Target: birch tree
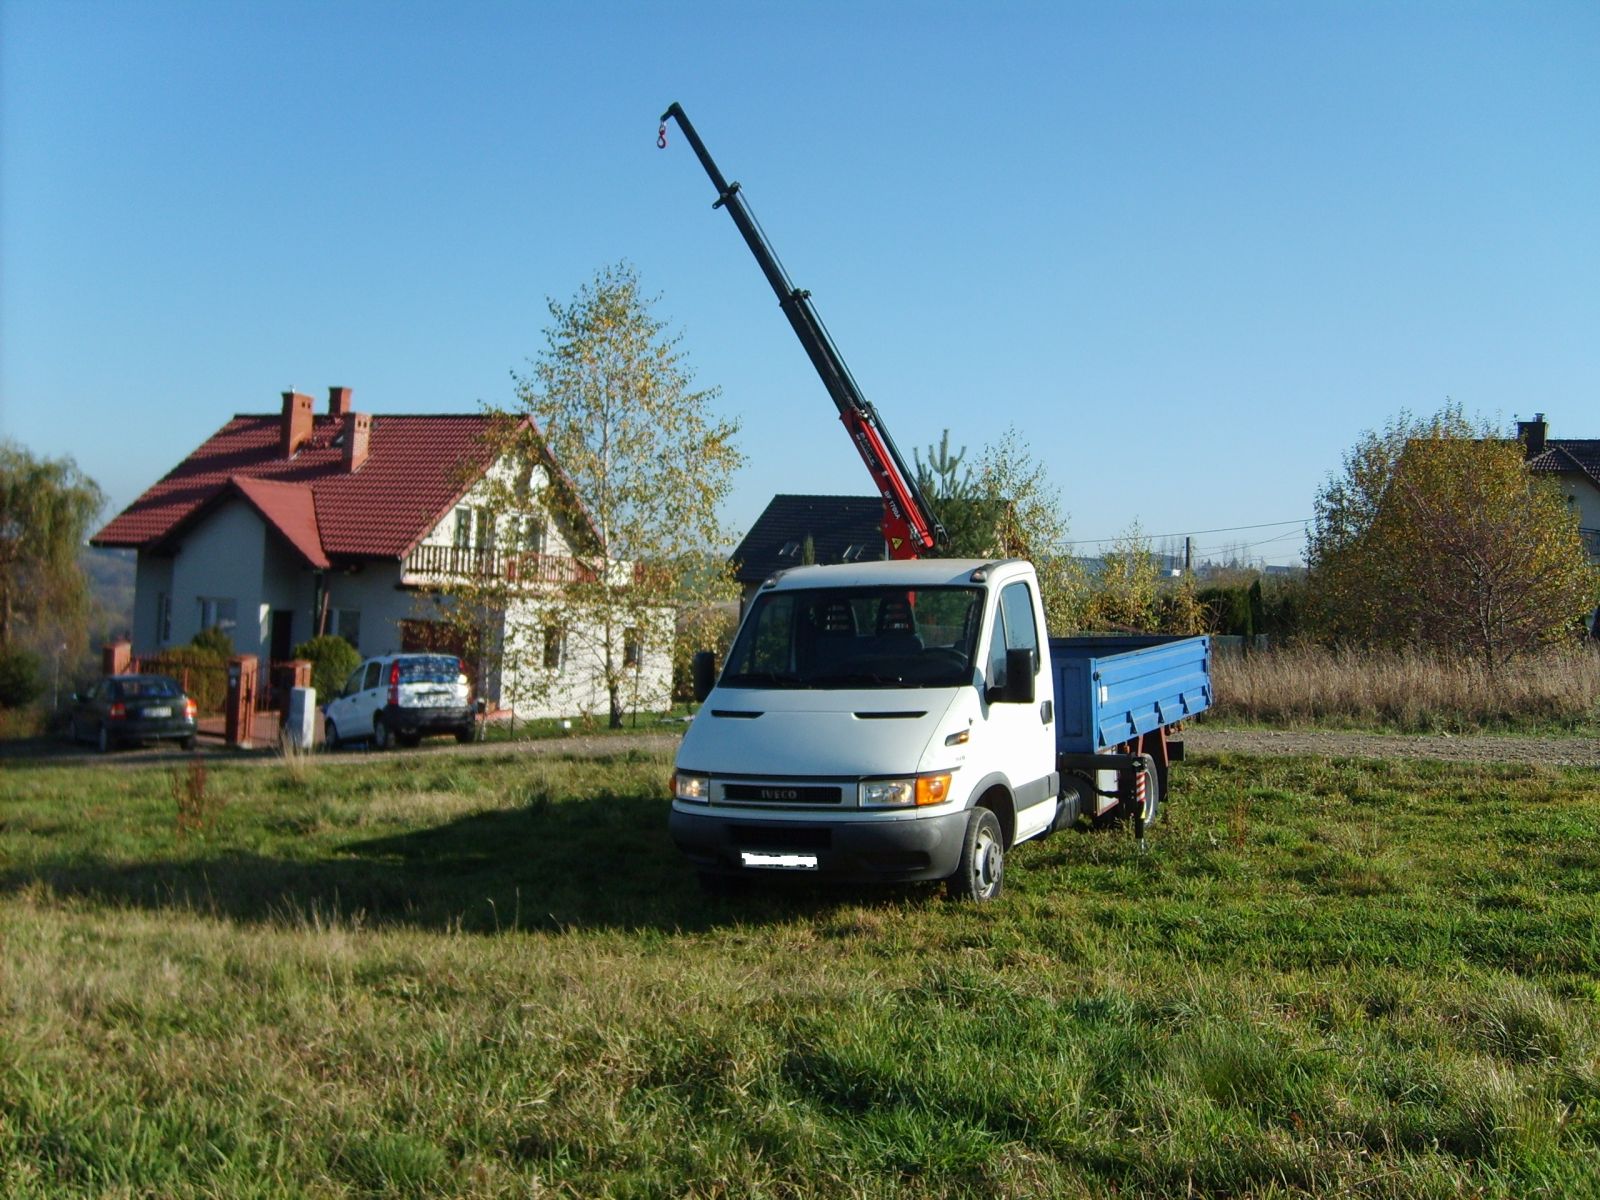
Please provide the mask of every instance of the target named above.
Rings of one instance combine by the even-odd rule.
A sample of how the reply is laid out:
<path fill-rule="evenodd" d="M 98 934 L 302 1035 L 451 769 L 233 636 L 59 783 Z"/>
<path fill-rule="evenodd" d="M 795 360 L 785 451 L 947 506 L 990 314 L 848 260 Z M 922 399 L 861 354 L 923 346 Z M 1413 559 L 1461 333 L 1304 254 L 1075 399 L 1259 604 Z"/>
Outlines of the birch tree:
<path fill-rule="evenodd" d="M 560 658 L 598 673 L 613 729 L 637 700 L 641 666 L 646 657 L 670 654 L 677 616 L 737 595 L 724 559 L 730 536 L 718 517 L 741 457 L 734 443 L 739 423 L 714 413 L 717 389 L 696 389 L 680 340 L 656 314 L 631 265 L 604 267 L 568 301 L 549 300 L 545 346 L 526 372 L 513 372 L 516 404 L 493 412 L 502 469 L 485 484 L 498 545 L 512 564 L 493 578 L 470 583 L 455 595 L 457 619 L 487 629 L 491 614 L 506 614 L 503 642 L 476 647 L 523 678 L 551 684 L 549 663 Z M 541 568 L 529 530 L 551 521 L 566 533 L 571 549 L 570 569 Z M 561 640 L 560 654 L 551 655 L 552 638 Z"/>

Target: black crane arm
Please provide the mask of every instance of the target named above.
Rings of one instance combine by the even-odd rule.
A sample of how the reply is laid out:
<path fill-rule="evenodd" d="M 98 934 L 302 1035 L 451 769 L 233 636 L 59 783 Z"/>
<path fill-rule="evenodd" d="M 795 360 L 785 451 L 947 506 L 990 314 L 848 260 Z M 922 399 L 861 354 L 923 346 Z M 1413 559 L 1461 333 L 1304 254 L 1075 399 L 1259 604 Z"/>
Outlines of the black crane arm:
<path fill-rule="evenodd" d="M 809 292 L 795 287 L 750 211 L 737 182 L 727 182 L 680 105 L 674 102 L 662 116 L 659 144 L 665 146 L 666 120 L 676 120 L 718 193 L 714 207 L 726 208 L 778 299 L 779 303 L 834 403 L 885 504 L 884 533 L 892 558 L 917 558 L 937 547 L 946 535 L 876 411 L 862 393 L 812 305 Z"/>

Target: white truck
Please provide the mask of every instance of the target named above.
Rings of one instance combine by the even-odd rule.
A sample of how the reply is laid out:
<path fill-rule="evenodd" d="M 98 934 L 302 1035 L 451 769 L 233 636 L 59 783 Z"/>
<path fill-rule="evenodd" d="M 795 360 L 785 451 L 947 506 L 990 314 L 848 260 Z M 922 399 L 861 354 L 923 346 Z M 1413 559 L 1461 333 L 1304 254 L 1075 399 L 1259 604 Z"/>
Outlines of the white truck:
<path fill-rule="evenodd" d="M 708 657 L 696 661 L 696 690 L 705 698 L 680 747 L 673 777 L 671 837 L 709 884 L 731 876 L 800 871 L 857 881 L 947 880 L 952 895 L 985 902 L 1000 894 L 1009 847 L 1089 818 L 1130 817 L 1139 837 L 1158 810 L 1170 763 L 1183 755 L 1169 729 L 1210 705 L 1210 639 L 1154 636 L 1048 639 L 1034 570 L 1028 562 L 932 559 L 798 568 L 773 577 L 755 594 L 714 687 Z"/>
<path fill-rule="evenodd" d="M 853 879 L 907 880 L 948 879 L 955 894 L 983 901 L 1000 894 L 1007 848 L 1086 817 L 1130 816 L 1137 835 L 1155 814 L 1171 763 L 1182 754 L 1166 731 L 1210 703 L 1209 639 L 1163 637 L 1047 639 L 1036 574 L 1028 562 L 933 559 L 947 536 L 873 406 L 865 399 L 805 291 L 793 285 L 750 210 L 739 183 L 726 180 L 679 104 L 662 113 L 657 142 L 665 149 L 669 119 L 678 123 L 775 294 L 883 499 L 886 561 L 799 568 L 773 576 L 756 592 L 718 680 L 708 653 L 695 658 L 695 692 L 704 703 L 680 746 L 673 782 L 671 836 L 707 880 L 777 871 L 815 872 Z"/>

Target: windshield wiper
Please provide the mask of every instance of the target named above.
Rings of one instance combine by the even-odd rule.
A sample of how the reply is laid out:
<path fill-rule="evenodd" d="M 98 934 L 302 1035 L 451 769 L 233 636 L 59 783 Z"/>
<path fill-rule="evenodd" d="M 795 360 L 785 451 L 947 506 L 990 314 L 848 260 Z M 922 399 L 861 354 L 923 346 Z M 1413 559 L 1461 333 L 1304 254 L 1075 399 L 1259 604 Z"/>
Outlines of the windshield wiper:
<path fill-rule="evenodd" d="M 892 686 L 904 684 L 904 677 L 899 675 L 887 675 L 879 672 L 867 671 L 850 671 L 818 676 L 809 681 L 815 686 L 846 686 L 858 684 L 873 686 Z"/>
<path fill-rule="evenodd" d="M 725 686 L 759 686 L 790 687 L 800 686 L 801 680 L 797 674 L 786 672 L 745 672 L 727 676 L 720 682 Z"/>

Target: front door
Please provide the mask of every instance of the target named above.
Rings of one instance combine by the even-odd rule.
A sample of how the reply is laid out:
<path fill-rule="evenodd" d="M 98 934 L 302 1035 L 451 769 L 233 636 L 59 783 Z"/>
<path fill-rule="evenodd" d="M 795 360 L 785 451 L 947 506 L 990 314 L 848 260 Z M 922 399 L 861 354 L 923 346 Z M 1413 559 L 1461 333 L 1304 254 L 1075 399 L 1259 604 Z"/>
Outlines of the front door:
<path fill-rule="evenodd" d="M 293 636 L 293 611 L 273 610 L 270 617 L 270 626 L 269 649 L 270 660 L 273 664 L 289 661 L 292 655 L 294 643 Z"/>
<path fill-rule="evenodd" d="M 986 682 L 991 686 L 1006 683 L 1006 651 L 1014 649 L 1031 649 L 1035 665 L 1034 698 L 1032 703 L 999 702 L 987 704 L 986 737 L 995 750 L 994 765 L 986 769 L 1004 771 L 1012 786 L 1017 812 L 1015 840 L 1019 841 L 1036 833 L 1055 817 L 1055 792 L 1049 785 L 1054 775 L 1055 746 L 1052 681 L 1042 668 L 1039 610 L 1028 582 L 1020 580 L 1004 586 L 991 625 L 985 668 Z"/>

